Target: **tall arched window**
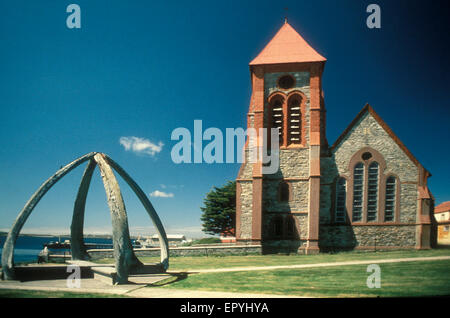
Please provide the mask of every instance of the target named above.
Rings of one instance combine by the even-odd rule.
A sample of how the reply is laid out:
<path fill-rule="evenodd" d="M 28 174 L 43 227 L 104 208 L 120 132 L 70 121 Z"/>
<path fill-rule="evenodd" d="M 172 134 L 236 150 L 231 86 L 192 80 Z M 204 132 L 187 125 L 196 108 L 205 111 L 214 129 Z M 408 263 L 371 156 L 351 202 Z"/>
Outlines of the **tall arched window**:
<path fill-rule="evenodd" d="M 336 183 L 336 194 L 335 215 L 335 221 L 338 222 L 345 222 L 346 208 L 346 180 L 347 179 L 340 177 Z"/>
<path fill-rule="evenodd" d="M 384 217 L 386 222 L 393 221 L 394 221 L 395 217 L 396 197 L 396 177 L 392 176 L 389 176 L 386 181 L 385 205 L 385 217 Z"/>
<path fill-rule="evenodd" d="M 280 147 L 286 147 L 291 145 L 295 146 L 300 145 L 305 141 L 305 137 L 302 133 L 302 126 L 304 119 L 304 110 L 306 98 L 301 91 L 293 91 L 286 95 L 280 91 L 268 98 L 268 112 L 267 125 L 271 127 L 279 130 L 279 143 Z"/>
<path fill-rule="evenodd" d="M 280 181 L 278 192 L 279 190 L 279 201 L 282 202 L 288 202 L 290 198 L 290 192 L 289 185 L 287 182 L 283 181 L 281 183 Z"/>
<path fill-rule="evenodd" d="M 286 231 L 287 229 L 287 238 L 294 238 L 296 233 L 296 228 L 295 221 L 294 217 L 289 215 L 286 220 L 287 226 Z"/>
<path fill-rule="evenodd" d="M 283 143 L 283 102 L 281 98 L 276 98 L 271 104 L 271 127 L 274 128 L 278 128 L 279 132 L 279 144 L 282 145 Z"/>
<path fill-rule="evenodd" d="M 301 101 L 301 97 L 296 95 L 289 99 L 288 110 L 288 125 L 287 129 L 288 139 L 288 144 L 301 144 L 301 113 L 300 109 Z"/>
<path fill-rule="evenodd" d="M 281 238 L 283 234 L 283 219 L 281 216 L 277 216 L 273 218 L 272 224 L 273 228 L 272 229 L 274 238 Z"/>
<path fill-rule="evenodd" d="M 355 223 L 362 220 L 363 205 L 364 189 L 364 164 L 360 162 L 355 165 L 353 175 L 354 184 L 353 185 L 353 191 L 352 214 L 352 219 Z"/>
<path fill-rule="evenodd" d="M 367 206 L 367 221 L 377 221 L 378 201 L 378 189 L 379 169 L 379 165 L 377 162 L 373 162 L 369 165 L 368 172 L 368 183 Z"/>
<path fill-rule="evenodd" d="M 386 222 L 391 222 L 399 218 L 397 209 L 399 209 L 399 179 L 394 175 L 385 174 L 387 167 L 383 155 L 376 150 L 369 147 L 364 147 L 355 153 L 350 160 L 349 165 L 349 169 L 353 174 L 349 179 L 350 190 L 353 194 L 352 205 L 352 222 L 375 222 L 379 223 Z"/>

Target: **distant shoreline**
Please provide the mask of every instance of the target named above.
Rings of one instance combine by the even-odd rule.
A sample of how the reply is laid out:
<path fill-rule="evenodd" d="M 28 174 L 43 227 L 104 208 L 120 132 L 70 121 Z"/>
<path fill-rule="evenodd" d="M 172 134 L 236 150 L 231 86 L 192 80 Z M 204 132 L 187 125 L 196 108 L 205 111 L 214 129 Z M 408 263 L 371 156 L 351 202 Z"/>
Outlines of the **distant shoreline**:
<path fill-rule="evenodd" d="M 18 235 L 20 236 L 31 237 L 70 237 L 70 234 L 34 234 L 22 233 Z M 84 234 L 84 238 L 99 238 L 112 239 L 112 235 L 108 234 Z M 9 234 L 6 232 L 0 232 L 0 236 L 6 236 Z"/>

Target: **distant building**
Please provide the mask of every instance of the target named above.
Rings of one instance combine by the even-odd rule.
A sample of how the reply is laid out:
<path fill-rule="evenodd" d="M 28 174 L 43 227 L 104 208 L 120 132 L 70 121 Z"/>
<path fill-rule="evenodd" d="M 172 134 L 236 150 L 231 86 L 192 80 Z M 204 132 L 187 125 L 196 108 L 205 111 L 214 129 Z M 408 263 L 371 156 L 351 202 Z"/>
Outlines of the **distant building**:
<path fill-rule="evenodd" d="M 235 243 L 236 241 L 235 233 L 235 229 L 233 228 L 230 229 L 225 231 L 220 234 L 220 239 L 222 243 Z"/>
<path fill-rule="evenodd" d="M 442 203 L 435 207 L 435 218 L 438 224 L 438 243 L 441 244 L 450 244 L 450 201 L 449 201 Z"/>
<path fill-rule="evenodd" d="M 186 242 L 186 238 L 184 235 L 178 234 L 168 234 L 167 237 L 169 244 L 176 245 L 176 244 L 180 244 Z M 151 238 L 152 243 L 159 243 L 159 236 L 156 234 L 154 234 Z"/>

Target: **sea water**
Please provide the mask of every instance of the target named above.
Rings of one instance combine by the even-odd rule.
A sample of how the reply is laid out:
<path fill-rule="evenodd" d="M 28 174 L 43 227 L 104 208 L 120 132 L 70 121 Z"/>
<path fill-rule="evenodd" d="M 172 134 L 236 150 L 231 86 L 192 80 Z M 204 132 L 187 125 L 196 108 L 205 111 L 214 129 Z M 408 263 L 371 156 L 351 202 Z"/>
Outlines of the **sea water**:
<path fill-rule="evenodd" d="M 24 236 L 20 235 L 17 239 L 14 251 L 14 262 L 15 264 L 27 262 L 37 262 L 38 255 L 40 251 L 42 251 L 44 244 L 52 242 L 60 242 L 62 243 L 66 240 L 70 240 L 70 237 L 66 236 Z M 104 238 L 85 238 L 85 243 L 106 244 L 112 244 L 112 240 Z M 0 259 L 3 250 L 3 246 L 6 239 L 6 236 L 1 235 L 0 238 Z M 65 253 L 70 254 L 70 249 L 62 249 L 54 250 L 50 249 L 50 251 L 56 253 L 61 254 Z"/>

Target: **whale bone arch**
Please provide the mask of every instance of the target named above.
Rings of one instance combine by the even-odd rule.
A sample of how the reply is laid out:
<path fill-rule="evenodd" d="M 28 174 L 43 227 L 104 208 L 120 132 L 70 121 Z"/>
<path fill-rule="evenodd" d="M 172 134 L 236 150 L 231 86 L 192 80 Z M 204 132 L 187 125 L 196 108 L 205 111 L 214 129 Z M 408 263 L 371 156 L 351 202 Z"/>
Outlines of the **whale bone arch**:
<path fill-rule="evenodd" d="M 144 265 L 138 260 L 133 251 L 129 231 L 126 210 L 117 180 L 114 175 L 113 169 L 123 178 L 140 200 L 156 228 L 159 237 L 161 257 L 161 264 L 164 271 L 169 267 L 169 253 L 167 236 L 161 221 L 154 208 L 146 195 L 133 179 L 115 162 L 105 154 L 96 152 L 91 152 L 73 161 L 60 169 L 42 184 L 27 202 L 18 215 L 11 228 L 5 241 L 2 256 L 2 275 L 4 279 L 11 280 L 15 279 L 14 262 L 14 249 L 16 241 L 23 226 L 35 207 L 52 186 L 68 173 L 83 163 L 89 161 L 84 172 L 75 201 L 71 229 L 71 242 L 72 258 L 84 260 L 89 258 L 83 239 L 83 229 L 86 198 L 94 169 L 98 165 L 103 182 L 111 215 L 113 228 L 113 242 L 115 263 L 117 275 L 115 280 L 119 283 L 127 283 L 129 272 Z"/>

